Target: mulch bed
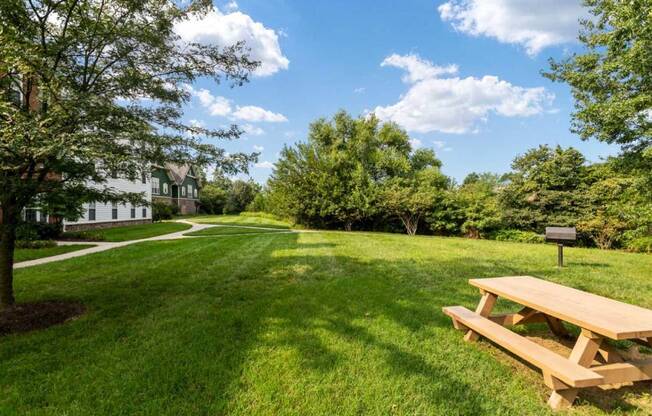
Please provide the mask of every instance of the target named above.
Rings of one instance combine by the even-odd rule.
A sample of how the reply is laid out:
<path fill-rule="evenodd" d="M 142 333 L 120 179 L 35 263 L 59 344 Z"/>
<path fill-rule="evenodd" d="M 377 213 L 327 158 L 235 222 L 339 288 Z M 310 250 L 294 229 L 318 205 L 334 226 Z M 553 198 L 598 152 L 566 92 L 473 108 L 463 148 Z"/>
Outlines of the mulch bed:
<path fill-rule="evenodd" d="M 0 312 L 0 336 L 15 333 L 26 332 L 34 330 L 44 329 L 54 325 L 58 325 L 83 314 L 86 309 L 82 304 L 62 301 L 45 301 L 41 302 L 18 304 Z"/>

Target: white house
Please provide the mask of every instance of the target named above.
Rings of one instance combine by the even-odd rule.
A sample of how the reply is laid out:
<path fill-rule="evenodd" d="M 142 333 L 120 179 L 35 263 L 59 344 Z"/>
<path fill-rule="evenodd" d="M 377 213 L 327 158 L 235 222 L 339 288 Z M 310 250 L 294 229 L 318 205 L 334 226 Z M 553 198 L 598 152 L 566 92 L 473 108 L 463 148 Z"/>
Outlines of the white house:
<path fill-rule="evenodd" d="M 140 206 L 128 204 L 116 204 L 95 202 L 97 203 L 89 203 L 84 206 L 85 211 L 83 216 L 75 221 L 63 221 L 64 231 L 76 231 L 94 228 L 106 228 L 125 225 L 133 225 L 137 224 L 148 223 L 152 221 L 152 211 L 151 206 Z M 151 173 L 144 173 L 140 180 L 134 181 L 118 178 L 109 178 L 107 183 L 102 185 L 125 192 L 142 193 L 146 201 L 151 202 L 152 198 L 151 177 Z"/>

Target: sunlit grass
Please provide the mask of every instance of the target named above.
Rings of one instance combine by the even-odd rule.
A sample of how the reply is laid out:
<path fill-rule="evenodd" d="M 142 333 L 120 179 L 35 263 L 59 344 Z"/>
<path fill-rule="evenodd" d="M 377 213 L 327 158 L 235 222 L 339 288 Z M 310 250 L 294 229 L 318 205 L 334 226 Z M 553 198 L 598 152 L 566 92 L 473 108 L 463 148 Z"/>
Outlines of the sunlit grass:
<path fill-rule="evenodd" d="M 209 216 L 201 216 L 190 218 L 189 220 L 197 223 L 214 224 L 257 227 L 276 228 L 288 229 L 292 226 L 287 222 L 275 219 L 263 217 L 244 215 L 213 215 Z"/>
<path fill-rule="evenodd" d="M 368 233 L 316 232 L 308 233 L 276 233 L 144 243 L 49 265 L 18 270 L 15 278 L 18 301 L 58 299 L 82 302 L 89 312 L 77 320 L 43 331 L 0 338 L 0 415 L 104 415 L 127 414 L 170 415 L 550 415 L 545 403 L 548 392 L 540 374 L 484 341 L 474 344 L 465 343 L 440 308 L 449 305 L 475 306 L 480 294 L 466 282 L 470 278 L 510 275 L 533 275 L 652 309 L 652 256 L 574 248 L 566 249 L 567 268 L 556 269 L 556 246 Z M 580 402 L 569 414 L 620 414 L 637 415 L 650 414 L 649 383 L 634 388 L 580 393 Z M 508 310 L 511 305 L 500 302 L 497 309 Z"/>

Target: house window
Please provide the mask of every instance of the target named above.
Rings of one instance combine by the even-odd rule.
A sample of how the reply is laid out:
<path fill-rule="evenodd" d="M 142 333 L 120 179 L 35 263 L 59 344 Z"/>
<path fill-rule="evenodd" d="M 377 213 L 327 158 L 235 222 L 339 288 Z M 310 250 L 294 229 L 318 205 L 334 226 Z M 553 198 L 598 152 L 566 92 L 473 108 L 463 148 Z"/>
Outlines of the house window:
<path fill-rule="evenodd" d="M 147 177 L 146 172 L 142 172 L 141 175 L 141 180 L 143 184 L 146 184 L 147 182 Z"/>
<path fill-rule="evenodd" d="M 183 187 L 182 185 L 181 190 L 181 196 L 184 197 L 186 196 L 186 187 Z"/>
<path fill-rule="evenodd" d="M 188 184 L 187 187 L 187 191 L 188 197 L 192 197 L 193 193 L 193 188 L 191 184 Z"/>
<path fill-rule="evenodd" d="M 193 194 L 194 198 L 197 198 L 198 196 L 198 190 L 195 188 L 193 192 L 194 192 Z"/>
<path fill-rule="evenodd" d="M 89 204 L 88 213 L 88 217 L 89 221 L 95 221 L 96 219 L 96 203 L 94 202 L 90 203 Z"/>
<path fill-rule="evenodd" d="M 26 208 L 25 211 L 25 221 L 29 223 L 36 223 L 37 221 L 37 210 L 32 208 Z"/>
<path fill-rule="evenodd" d="M 42 223 L 47 223 L 48 218 L 47 214 L 41 211 L 39 211 L 39 221 Z"/>
<path fill-rule="evenodd" d="M 131 207 L 130 217 L 133 219 L 136 218 L 136 208 L 133 204 Z"/>
<path fill-rule="evenodd" d="M 118 208 L 117 203 L 112 203 L 112 218 L 113 220 L 117 220 L 118 218 Z"/>
<path fill-rule="evenodd" d="M 142 217 L 145 218 L 147 217 L 147 210 L 148 209 L 144 208 L 142 210 Z"/>
<path fill-rule="evenodd" d="M 169 190 L 168 185 L 169 184 L 165 183 L 163 185 L 163 193 L 164 195 L 168 195 L 169 194 Z"/>
<path fill-rule="evenodd" d="M 151 183 L 152 195 L 159 195 L 160 193 L 160 189 L 159 178 L 153 177 L 152 176 Z"/>

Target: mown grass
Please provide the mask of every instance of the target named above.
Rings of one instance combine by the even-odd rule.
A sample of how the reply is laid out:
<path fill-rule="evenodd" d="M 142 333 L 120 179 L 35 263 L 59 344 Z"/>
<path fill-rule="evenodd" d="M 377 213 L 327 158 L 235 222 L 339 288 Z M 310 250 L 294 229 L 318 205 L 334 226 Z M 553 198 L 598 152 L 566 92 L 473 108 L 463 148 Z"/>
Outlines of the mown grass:
<path fill-rule="evenodd" d="M 508 275 L 533 275 L 652 309 L 652 256 L 574 248 L 566 249 L 567 268 L 556 269 L 556 246 L 366 233 L 317 232 L 296 234 L 278 233 L 142 243 L 81 258 L 16 271 L 16 284 L 18 300 L 65 299 L 86 304 L 89 313 L 79 319 L 39 332 L 0 338 L 0 415 L 108 415 L 123 414 L 164 415 L 551 415 L 545 404 L 549 392 L 540 375 L 484 341 L 468 345 L 441 311 L 441 306 L 461 304 L 471 308 L 478 302 L 478 292 L 467 284 L 468 278 Z M 650 414 L 650 382 L 607 392 L 592 389 L 581 393 L 579 402 L 569 414 Z M 501 302 L 497 309 L 506 311 L 511 305 Z"/>
<path fill-rule="evenodd" d="M 73 238 L 88 239 L 94 241 L 118 242 L 142 239 L 186 230 L 192 227 L 191 225 L 177 222 L 160 222 L 158 223 L 145 224 L 86 231 L 79 233 L 64 233 L 64 238 Z"/>
<path fill-rule="evenodd" d="M 248 226 L 272 228 L 287 229 L 291 228 L 290 224 L 284 221 L 279 220 L 266 217 L 243 215 L 210 215 L 208 216 L 200 216 L 194 217 L 188 220 L 197 223 L 242 226 Z"/>
<path fill-rule="evenodd" d="M 219 226 L 211 227 L 205 229 L 184 234 L 188 236 L 201 236 L 224 235 L 256 234 L 267 233 L 271 233 L 284 232 L 284 229 L 271 229 L 251 228 L 240 226 L 223 226 Z"/>
<path fill-rule="evenodd" d="M 14 263 L 31 260 L 63 254 L 91 247 L 94 245 L 90 244 L 76 244 L 74 245 L 66 245 L 42 248 L 23 248 L 15 250 Z"/>

